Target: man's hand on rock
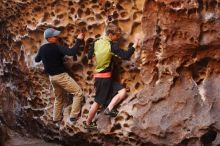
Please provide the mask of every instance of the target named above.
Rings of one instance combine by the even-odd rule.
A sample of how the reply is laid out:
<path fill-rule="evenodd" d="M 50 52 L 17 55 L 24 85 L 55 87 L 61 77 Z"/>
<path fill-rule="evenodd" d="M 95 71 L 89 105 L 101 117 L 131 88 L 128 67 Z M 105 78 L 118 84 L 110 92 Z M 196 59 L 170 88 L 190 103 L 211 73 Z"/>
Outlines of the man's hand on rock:
<path fill-rule="evenodd" d="M 140 39 L 139 38 L 135 38 L 135 41 L 133 46 L 135 49 L 138 45 L 139 46 Z"/>
<path fill-rule="evenodd" d="M 141 34 L 136 34 L 135 37 L 135 41 L 133 47 L 135 48 L 139 46 L 140 46 L 140 44 L 142 39 L 141 38 Z"/>
<path fill-rule="evenodd" d="M 84 39 L 85 35 L 84 33 L 79 33 L 79 36 L 78 34 L 77 39 L 82 39 L 80 40 Z"/>

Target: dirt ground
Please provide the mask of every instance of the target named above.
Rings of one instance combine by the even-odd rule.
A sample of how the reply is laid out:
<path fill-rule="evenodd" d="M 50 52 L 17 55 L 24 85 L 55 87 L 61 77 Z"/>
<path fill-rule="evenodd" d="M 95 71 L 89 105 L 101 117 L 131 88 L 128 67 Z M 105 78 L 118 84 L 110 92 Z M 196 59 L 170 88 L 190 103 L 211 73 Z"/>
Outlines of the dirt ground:
<path fill-rule="evenodd" d="M 5 146 L 60 146 L 62 145 L 52 143 L 48 143 L 43 140 L 35 138 L 30 137 L 26 137 L 19 134 L 13 131 L 9 130 L 8 133 L 8 134 L 10 138 L 6 141 Z"/>

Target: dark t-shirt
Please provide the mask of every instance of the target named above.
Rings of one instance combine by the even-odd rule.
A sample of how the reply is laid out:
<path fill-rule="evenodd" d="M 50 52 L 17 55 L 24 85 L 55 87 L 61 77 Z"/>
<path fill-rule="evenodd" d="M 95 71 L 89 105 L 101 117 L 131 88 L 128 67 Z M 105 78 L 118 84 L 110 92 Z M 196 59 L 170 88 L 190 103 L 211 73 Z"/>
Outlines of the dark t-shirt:
<path fill-rule="evenodd" d="M 50 75 L 55 75 L 66 72 L 66 70 L 64 64 L 63 59 L 65 55 L 72 56 L 76 55 L 81 43 L 81 40 L 79 39 L 77 39 L 75 44 L 74 47 L 70 48 L 66 48 L 57 44 L 53 43 L 48 43 L 41 46 L 35 59 L 36 62 L 40 62 L 42 60 L 44 67 L 45 72 L 49 74 Z"/>

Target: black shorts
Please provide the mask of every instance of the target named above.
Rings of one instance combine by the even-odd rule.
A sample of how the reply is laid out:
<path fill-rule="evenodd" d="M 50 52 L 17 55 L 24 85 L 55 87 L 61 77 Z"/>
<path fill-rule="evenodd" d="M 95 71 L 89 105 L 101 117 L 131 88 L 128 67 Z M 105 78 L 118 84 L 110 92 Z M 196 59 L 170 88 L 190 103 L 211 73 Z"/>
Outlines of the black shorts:
<path fill-rule="evenodd" d="M 95 102 L 96 102 L 101 105 L 105 106 L 109 106 L 108 105 L 111 101 L 114 96 L 118 93 L 118 91 L 124 88 L 121 84 L 117 82 L 113 82 L 112 78 L 96 78 L 95 81 L 96 93 L 95 98 Z"/>

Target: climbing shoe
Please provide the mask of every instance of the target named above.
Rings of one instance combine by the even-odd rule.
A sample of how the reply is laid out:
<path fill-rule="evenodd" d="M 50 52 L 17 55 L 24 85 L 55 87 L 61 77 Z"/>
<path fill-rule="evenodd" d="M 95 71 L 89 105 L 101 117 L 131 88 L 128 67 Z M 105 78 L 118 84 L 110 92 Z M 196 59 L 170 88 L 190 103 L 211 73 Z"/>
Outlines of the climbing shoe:
<path fill-rule="evenodd" d="M 57 129 L 59 129 L 61 124 L 61 121 L 53 121 L 54 127 Z"/>
<path fill-rule="evenodd" d="M 86 122 L 87 121 L 83 121 L 83 128 L 86 129 L 97 129 L 97 126 L 95 122 L 91 122 L 88 126 Z"/>
<path fill-rule="evenodd" d="M 116 117 L 118 113 L 119 112 L 115 109 L 112 109 L 110 112 L 109 108 L 106 108 L 104 112 L 105 115 L 108 115 L 112 117 Z"/>
<path fill-rule="evenodd" d="M 76 124 L 77 118 L 70 117 L 69 119 L 68 117 L 67 124 L 68 124 L 72 126 L 72 125 Z"/>

